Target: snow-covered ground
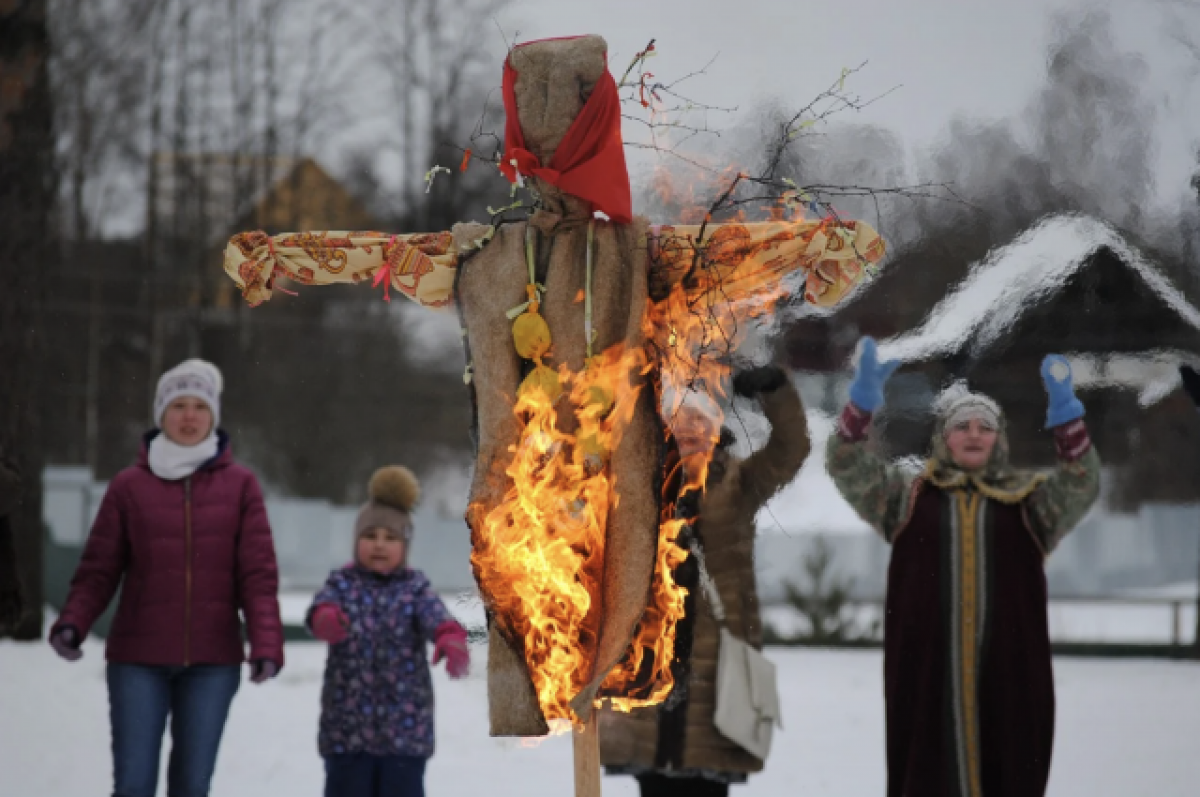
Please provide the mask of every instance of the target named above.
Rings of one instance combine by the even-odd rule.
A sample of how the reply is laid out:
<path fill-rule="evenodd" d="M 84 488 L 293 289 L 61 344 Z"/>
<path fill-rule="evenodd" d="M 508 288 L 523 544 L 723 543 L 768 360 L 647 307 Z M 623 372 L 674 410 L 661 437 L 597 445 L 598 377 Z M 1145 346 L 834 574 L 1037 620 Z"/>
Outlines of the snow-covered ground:
<path fill-rule="evenodd" d="M 1200 664 L 1158 661 L 1057 660 L 1058 728 L 1050 794 L 1060 797 L 1191 797 L 1200 785 L 1200 758 L 1194 753 L 1200 733 Z M 884 783 L 881 659 L 878 651 L 769 650 L 779 667 L 786 726 L 764 773 L 733 792 L 746 797 L 801 794 L 854 797 L 882 794 Z M 101 644 L 88 641 L 84 660 L 72 666 L 56 659 L 47 646 L 0 643 L 0 794 L 36 797 L 93 797 L 110 789 L 109 745 Z M 314 746 L 324 649 L 318 642 L 288 645 L 288 665 L 279 679 L 262 687 L 244 684 L 231 713 L 214 786 L 213 797 L 318 797 L 322 787 L 322 767 Z M 571 794 L 571 748 L 568 738 L 553 738 L 535 746 L 487 737 L 483 649 L 476 646 L 472 677 L 451 682 L 439 667 L 435 675 L 439 750 L 428 768 L 427 786 L 430 797 L 472 797 L 477 794 L 561 797 Z M 628 778 L 605 778 L 607 797 L 630 797 L 637 792 Z"/>

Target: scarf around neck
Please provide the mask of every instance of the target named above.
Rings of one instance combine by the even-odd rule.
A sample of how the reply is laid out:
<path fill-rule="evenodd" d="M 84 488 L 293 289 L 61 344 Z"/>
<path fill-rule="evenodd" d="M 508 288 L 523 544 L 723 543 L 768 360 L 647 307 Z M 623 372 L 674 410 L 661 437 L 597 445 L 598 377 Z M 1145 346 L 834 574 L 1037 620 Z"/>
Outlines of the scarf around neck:
<path fill-rule="evenodd" d="M 935 426 L 931 455 L 926 464 L 923 476 L 926 481 L 942 490 L 963 489 L 974 489 L 988 498 L 1010 504 L 1018 503 L 1028 497 L 1046 478 L 1045 474 L 1015 469 L 1009 463 L 1009 448 L 1003 414 L 998 419 L 997 439 L 987 465 L 980 471 L 966 471 L 955 463 L 945 439 L 947 418 L 940 418 Z"/>
<path fill-rule="evenodd" d="M 182 446 L 175 443 L 161 432 L 152 439 L 148 447 L 147 458 L 150 469 L 159 478 L 169 481 L 177 481 L 191 476 L 203 465 L 218 455 L 219 449 L 219 439 L 215 429 L 206 439 L 193 446 Z"/>

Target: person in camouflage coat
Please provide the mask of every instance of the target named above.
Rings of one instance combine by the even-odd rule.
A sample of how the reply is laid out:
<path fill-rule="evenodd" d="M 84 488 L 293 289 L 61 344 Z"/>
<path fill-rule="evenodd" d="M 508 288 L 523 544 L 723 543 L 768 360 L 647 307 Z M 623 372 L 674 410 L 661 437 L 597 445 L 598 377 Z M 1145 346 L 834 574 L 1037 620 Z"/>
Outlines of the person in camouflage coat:
<path fill-rule="evenodd" d="M 874 340 L 862 342 L 851 398 L 828 445 L 827 466 L 836 486 L 855 510 L 893 546 L 888 578 L 885 619 L 885 685 L 889 797 L 1037 797 L 1046 793 L 1053 739 L 1055 702 L 1043 560 L 1082 518 L 1098 496 L 1100 463 L 1083 422 L 1084 408 L 1074 394 L 1068 362 L 1055 354 L 1046 358 L 1041 371 L 1050 400 L 1046 426 L 1053 431 L 1060 463 L 1052 473 L 1023 472 L 1010 467 L 1002 411 L 990 398 L 964 390 L 950 391 L 939 404 L 931 455 L 920 474 L 906 475 L 871 451 L 866 438 L 872 415 L 883 403 L 883 384 L 899 363 L 878 363 Z"/>

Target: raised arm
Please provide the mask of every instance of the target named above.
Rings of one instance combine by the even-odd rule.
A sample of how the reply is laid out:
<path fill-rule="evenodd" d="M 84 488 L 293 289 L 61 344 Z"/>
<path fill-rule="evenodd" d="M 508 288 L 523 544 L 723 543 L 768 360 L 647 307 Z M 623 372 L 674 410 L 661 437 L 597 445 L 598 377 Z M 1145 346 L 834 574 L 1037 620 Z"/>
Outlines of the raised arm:
<path fill-rule="evenodd" d="M 1100 460 L 1092 444 L 1083 420 L 1084 407 L 1074 393 L 1070 368 L 1065 358 L 1052 354 L 1043 361 L 1042 376 L 1049 398 L 1046 426 L 1053 431 L 1058 455 L 1058 464 L 1053 473 L 1030 496 L 1027 504 L 1029 524 L 1047 554 L 1075 527 L 1094 503 L 1099 493 Z"/>
<path fill-rule="evenodd" d="M 745 500 L 760 507 L 794 478 L 806 459 L 811 447 L 804 408 L 798 392 L 782 369 L 774 366 L 767 366 L 739 373 L 733 378 L 734 393 L 747 397 L 757 397 L 771 426 L 770 436 L 764 445 L 745 460 L 738 471 Z"/>
<path fill-rule="evenodd" d="M 396 235 L 379 232 L 304 232 L 269 236 L 261 230 L 236 234 L 225 247 L 224 270 L 242 291 L 244 298 L 253 306 L 269 300 L 276 280 L 285 278 L 304 285 L 319 285 L 343 283 L 382 285 L 385 297 L 390 299 L 390 288 L 428 307 L 442 307 L 451 304 L 457 263 L 452 232 Z"/>
<path fill-rule="evenodd" d="M 878 363 L 875 341 L 867 336 L 861 343 L 855 378 L 850 391 L 850 401 L 844 409 L 834 434 L 829 437 L 826 453 L 828 471 L 839 491 L 860 517 L 890 542 L 906 513 L 911 489 L 911 480 L 872 451 L 867 445 L 867 433 L 873 414 L 883 403 L 883 385 L 898 366 L 898 362 Z"/>

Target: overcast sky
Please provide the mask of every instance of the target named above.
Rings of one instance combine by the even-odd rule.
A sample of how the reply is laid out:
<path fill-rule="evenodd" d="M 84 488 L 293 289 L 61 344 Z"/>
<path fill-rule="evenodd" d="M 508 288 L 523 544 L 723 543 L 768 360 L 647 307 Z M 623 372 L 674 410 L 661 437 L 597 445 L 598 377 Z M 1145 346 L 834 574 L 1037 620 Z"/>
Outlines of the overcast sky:
<path fill-rule="evenodd" d="M 646 67 L 662 80 L 685 75 L 718 56 L 706 74 L 689 83 L 688 94 L 716 106 L 738 106 L 748 113 L 768 100 L 799 108 L 836 79 L 843 68 L 870 61 L 852 85 L 862 96 L 873 96 L 899 85 L 899 89 L 850 120 L 882 125 L 900 136 L 911 155 L 935 145 L 955 115 L 981 119 L 1011 118 L 1020 125 L 1031 99 L 1045 82 L 1047 51 L 1059 13 L 1084 9 L 1107 10 L 1118 48 L 1142 55 L 1147 66 L 1143 89 L 1156 109 L 1158 200 L 1175 205 L 1187 188 L 1200 138 L 1200 62 L 1172 38 L 1172 29 L 1187 21 L 1200 40 L 1200 1 L 1138 0 L 1115 4 L 1066 0 L 840 0 L 836 3 L 800 2 L 681 0 L 518 0 L 500 19 L 491 21 L 501 53 L 505 36 L 519 41 L 597 32 L 609 42 L 611 70 L 619 76 L 631 57 L 655 37 L 660 55 Z M 429 347 L 440 355 L 458 343 L 453 320 L 430 314 L 408 313 L 409 333 L 445 343 Z M 628 151 L 635 184 L 650 155 Z M 628 127 L 627 139 L 641 132 Z"/>
<path fill-rule="evenodd" d="M 801 106 L 838 76 L 842 68 L 870 61 L 853 85 L 861 95 L 870 96 L 900 85 L 899 90 L 857 116 L 859 121 L 882 124 L 900 135 L 909 149 L 933 145 L 952 117 L 1021 117 L 1028 100 L 1044 82 L 1047 45 L 1053 40 L 1056 13 L 1081 8 L 1108 9 L 1119 47 L 1142 55 L 1148 66 L 1145 89 L 1158 108 L 1159 197 L 1172 198 L 1184 190 L 1200 136 L 1200 63 L 1171 37 L 1187 21 L 1200 40 L 1200 4 L 1194 0 L 1142 0 L 1120 3 L 1043 0 L 844 0 L 834 3 L 761 0 L 586 0 L 518 0 L 499 21 L 506 35 L 519 34 L 519 40 L 595 32 L 609 40 L 612 69 L 617 75 L 652 36 L 661 54 L 647 67 L 661 78 L 686 74 L 718 56 L 708 73 L 691 83 L 691 93 L 711 104 L 752 108 L 764 100 L 778 100 L 788 107 Z"/>

